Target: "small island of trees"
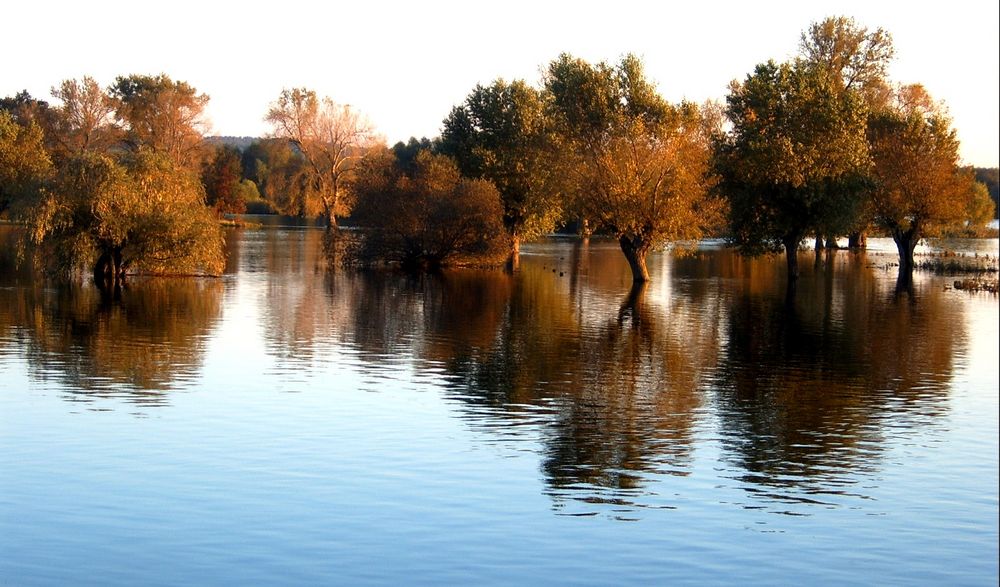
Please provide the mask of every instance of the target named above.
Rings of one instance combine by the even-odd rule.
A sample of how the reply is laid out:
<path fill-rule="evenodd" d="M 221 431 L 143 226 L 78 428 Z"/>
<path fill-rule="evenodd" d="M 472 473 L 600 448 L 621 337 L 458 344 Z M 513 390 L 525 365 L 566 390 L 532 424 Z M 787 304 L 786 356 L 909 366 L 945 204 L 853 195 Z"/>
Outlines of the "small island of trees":
<path fill-rule="evenodd" d="M 633 54 L 614 62 L 591 63 L 567 53 L 545 65 L 539 84 L 499 79 L 473 88 L 443 119 L 441 137 L 387 146 L 361 111 L 305 88 L 283 89 L 261 115 L 272 126 L 269 137 L 229 140 L 205 137 L 204 109 L 210 97 L 166 75 L 124 75 L 105 88 L 92 79 L 66 80 L 51 89 L 54 106 L 25 92 L 0 100 L 0 215 L 26 225 L 25 244 L 53 274 L 69 275 L 86 269 L 101 288 L 119 288 L 130 273 L 218 275 L 224 262 L 220 217 L 249 211 L 323 218 L 333 242 L 342 238 L 340 223 L 355 226 L 343 261 L 358 266 L 394 265 L 428 270 L 450 265 L 502 265 L 516 271 L 521 243 L 571 225 L 585 238 L 596 232 L 616 238 L 637 284 L 650 280 L 645 258 L 652 249 L 721 235 L 747 255 L 784 250 L 789 284 L 798 277 L 797 252 L 804 239 L 816 238 L 817 250 L 847 236 L 852 247 L 863 247 L 867 233 L 886 234 L 896 241 L 902 280 L 914 270 L 913 250 L 921 238 L 943 234 L 975 234 L 996 216 L 997 170 L 962 167 L 958 157 L 959 142 L 946 110 L 921 85 L 892 83 L 886 72 L 894 53 L 891 36 L 882 29 L 870 30 L 843 16 L 812 24 L 801 36 L 798 55 L 790 61 L 761 63 L 742 80 L 732 81 L 724 103 L 666 102 Z"/>

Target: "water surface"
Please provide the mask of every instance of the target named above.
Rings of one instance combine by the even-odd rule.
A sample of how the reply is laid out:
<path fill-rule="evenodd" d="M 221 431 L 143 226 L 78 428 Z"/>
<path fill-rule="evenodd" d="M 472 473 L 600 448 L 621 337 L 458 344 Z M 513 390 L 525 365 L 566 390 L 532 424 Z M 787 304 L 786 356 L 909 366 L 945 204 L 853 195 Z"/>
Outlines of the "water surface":
<path fill-rule="evenodd" d="M 744 259 L 710 242 L 692 254 L 656 253 L 649 262 L 654 282 L 644 290 L 631 290 L 628 269 L 614 243 L 556 239 L 525 246 L 521 272 L 456 271 L 434 276 L 328 271 L 322 253 L 321 230 L 285 227 L 230 232 L 228 273 L 221 279 L 137 280 L 115 301 L 88 285 L 55 286 L 0 258 L 0 582 L 17 585 L 401 583 L 405 584 L 838 583 L 995 585 L 998 579 L 998 298 L 953 290 L 950 278 L 918 273 L 912 290 L 900 291 L 876 240 L 869 256 L 840 252 L 802 259 L 803 276 L 793 298 L 785 293 L 782 258 Z M 997 241 L 956 243 L 970 252 L 996 255 Z M 0 228 L 9 252 L 13 228 Z"/>

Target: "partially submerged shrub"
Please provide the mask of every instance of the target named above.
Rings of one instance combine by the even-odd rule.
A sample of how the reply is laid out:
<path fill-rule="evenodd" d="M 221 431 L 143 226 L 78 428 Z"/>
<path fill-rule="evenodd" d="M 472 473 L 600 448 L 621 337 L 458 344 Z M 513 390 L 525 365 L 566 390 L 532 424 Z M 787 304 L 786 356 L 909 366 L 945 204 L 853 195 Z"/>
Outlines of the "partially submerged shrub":
<path fill-rule="evenodd" d="M 503 213 L 498 192 L 490 182 L 462 178 L 452 159 L 425 151 L 419 153 L 407 171 L 391 150 L 383 148 L 370 152 L 359 167 L 355 191 L 357 202 L 351 218 L 361 230 L 360 238 L 349 254 L 350 259 L 362 265 L 397 264 L 404 267 L 433 269 L 447 265 L 495 265 L 501 263 L 506 253 Z"/>

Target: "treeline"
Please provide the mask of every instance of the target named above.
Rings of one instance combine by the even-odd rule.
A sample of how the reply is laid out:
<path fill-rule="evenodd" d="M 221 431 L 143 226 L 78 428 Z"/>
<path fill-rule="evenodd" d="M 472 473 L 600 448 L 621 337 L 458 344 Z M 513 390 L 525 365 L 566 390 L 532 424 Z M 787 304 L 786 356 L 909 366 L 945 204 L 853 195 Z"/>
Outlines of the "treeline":
<path fill-rule="evenodd" d="M 212 213 L 268 212 L 325 218 L 333 236 L 344 216 L 363 229 L 349 250 L 351 263 L 433 267 L 451 264 L 516 264 L 520 243 L 571 223 L 586 236 L 598 230 L 617 239 L 637 282 L 647 281 L 646 254 L 669 243 L 722 234 L 747 254 L 784 249 L 790 279 L 797 277 L 796 252 L 806 237 L 827 245 L 846 235 L 856 247 L 873 231 L 891 235 L 899 248 L 901 275 L 913 269 L 913 249 L 921 238 L 947 232 L 973 234 L 996 216 L 996 175 L 958 166 L 958 140 L 945 109 L 919 85 L 893 83 L 885 74 L 895 51 L 887 31 L 862 27 L 849 18 L 835 17 L 811 25 L 801 36 L 797 58 L 784 62 L 767 61 L 731 84 L 724 103 L 670 103 L 661 96 L 636 57 L 629 55 L 616 62 L 591 63 L 564 53 L 545 66 L 539 85 L 501 79 L 476 87 L 445 117 L 441 136 L 387 147 L 363 113 L 304 88 L 286 89 L 266 109 L 271 135 L 259 140 L 204 138 L 202 116 L 209 97 L 166 76 L 122 76 L 106 89 L 89 78 L 64 81 L 52 91 L 56 107 L 23 93 L 0 101 L 0 210 L 29 223 L 29 237 L 56 271 L 90 264 L 99 283 L 118 283 L 128 271 L 217 271 L 221 264 L 221 237 Z"/>

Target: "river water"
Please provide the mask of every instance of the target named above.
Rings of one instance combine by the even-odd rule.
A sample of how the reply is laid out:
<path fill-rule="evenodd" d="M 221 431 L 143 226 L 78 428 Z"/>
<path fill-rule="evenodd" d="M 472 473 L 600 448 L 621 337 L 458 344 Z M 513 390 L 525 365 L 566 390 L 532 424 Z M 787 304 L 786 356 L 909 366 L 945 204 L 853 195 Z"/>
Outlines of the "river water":
<path fill-rule="evenodd" d="M 55 286 L 12 264 L 14 228 L 0 229 L 0 585 L 431 584 L 903 584 L 996 585 L 998 578 L 998 304 L 996 295 L 955 290 L 952 278 L 917 272 L 912 290 L 897 290 L 891 243 L 874 240 L 869 254 L 802 255 L 802 276 L 793 297 L 786 294 L 782 258 L 742 259 L 716 243 L 704 243 L 693 253 L 658 252 L 650 257 L 651 285 L 631 291 L 628 269 L 614 242 L 555 239 L 524 246 L 520 272 L 454 271 L 432 276 L 327 270 L 320 229 L 290 227 L 233 231 L 228 235 L 229 263 L 223 279 L 134 280 L 119 300 L 105 300 L 92 285 Z M 936 245 L 996 257 L 998 242 L 989 239 Z"/>

